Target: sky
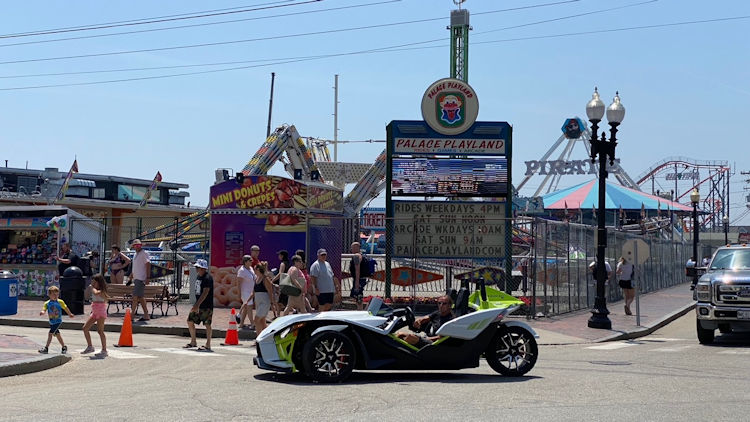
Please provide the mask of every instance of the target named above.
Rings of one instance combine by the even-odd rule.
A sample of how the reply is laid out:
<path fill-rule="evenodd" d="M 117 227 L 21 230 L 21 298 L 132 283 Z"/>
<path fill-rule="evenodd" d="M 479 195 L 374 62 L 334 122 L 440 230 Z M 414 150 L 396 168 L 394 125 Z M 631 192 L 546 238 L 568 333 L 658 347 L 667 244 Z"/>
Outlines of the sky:
<path fill-rule="evenodd" d="M 385 140 L 385 126 L 392 120 L 421 119 L 420 102 L 425 89 L 436 80 L 450 75 L 449 15 L 456 6 L 452 0 L 249 0 L 223 1 L 163 0 L 158 2 L 113 0 L 30 1 L 4 3 L 0 26 L 0 156 L 10 167 L 67 170 L 76 157 L 81 172 L 151 179 L 158 170 L 166 181 L 189 184 L 191 206 L 207 205 L 215 168 L 242 169 L 264 141 L 267 123 L 271 72 L 275 72 L 272 127 L 293 123 L 301 135 L 333 140 L 334 75 L 339 74 L 339 140 Z M 748 224 L 744 171 L 750 171 L 750 149 L 743 126 L 750 98 L 750 1 L 724 0 L 709 3 L 692 0 L 467 0 L 462 6 L 471 12 L 468 83 L 479 93 L 479 121 L 508 121 L 513 127 L 513 183 L 522 181 L 528 160 L 539 160 L 558 138 L 565 118 L 584 115 L 595 85 L 608 106 L 617 90 L 627 111 L 618 135 L 617 155 L 623 168 L 635 179 L 657 163 L 675 155 L 696 160 L 726 160 L 732 168 L 730 214 L 732 224 Z M 352 142 L 338 145 L 338 161 L 372 163 L 386 144 L 374 142 Z M 531 195 L 542 179 L 531 180 L 520 194 Z M 570 159 L 586 159 L 585 149 L 579 144 Z M 560 181 L 560 188 L 584 181 L 573 178 Z M 385 200 L 377 198 L 371 205 L 383 206 Z"/>

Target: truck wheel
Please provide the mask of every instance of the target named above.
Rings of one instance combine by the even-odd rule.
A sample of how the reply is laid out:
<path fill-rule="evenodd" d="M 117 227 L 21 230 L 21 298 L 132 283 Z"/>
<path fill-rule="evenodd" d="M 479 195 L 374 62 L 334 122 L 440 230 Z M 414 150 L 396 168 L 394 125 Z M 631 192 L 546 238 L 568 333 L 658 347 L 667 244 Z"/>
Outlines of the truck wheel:
<path fill-rule="evenodd" d="M 701 326 L 700 320 L 696 320 L 697 336 L 700 344 L 711 344 L 714 340 L 714 331 L 716 330 L 710 329 L 706 329 Z"/>
<path fill-rule="evenodd" d="M 331 331 L 324 331 L 313 336 L 305 345 L 303 349 L 303 364 L 306 375 L 315 381 L 328 383 L 341 382 L 351 374 L 355 366 L 356 360 L 356 350 L 351 340 L 345 335 L 339 332 Z"/>
<path fill-rule="evenodd" d="M 534 367 L 538 356 L 538 349 L 536 341 L 533 335 L 523 328 L 514 326 L 508 327 L 504 326 L 499 328 L 489 345 L 485 353 L 485 358 L 492 369 L 505 376 L 511 376 L 515 377 L 524 375 Z"/>

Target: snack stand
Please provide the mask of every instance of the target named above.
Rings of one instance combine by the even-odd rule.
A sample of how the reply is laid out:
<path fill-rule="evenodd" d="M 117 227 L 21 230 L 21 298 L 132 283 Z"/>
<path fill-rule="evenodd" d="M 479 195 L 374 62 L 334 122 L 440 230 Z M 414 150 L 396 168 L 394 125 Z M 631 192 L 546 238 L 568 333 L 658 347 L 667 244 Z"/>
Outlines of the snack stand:
<path fill-rule="evenodd" d="M 18 295 L 24 297 L 45 297 L 47 287 L 57 284 L 57 263 L 54 258 L 61 242 L 70 242 L 74 252 L 81 257 L 87 251 L 95 250 L 100 251 L 102 242 L 101 235 L 103 231 L 101 225 L 90 219 L 65 207 L 57 206 L 2 206 L 0 210 L 0 270 L 7 270 L 16 275 L 18 279 Z M 58 226 L 56 231 L 47 222 L 56 217 L 60 217 L 59 221 L 66 221 Z M 72 230 L 70 221 L 76 221 Z"/>
<path fill-rule="evenodd" d="M 340 257 L 343 221 L 343 190 L 324 184 L 263 175 L 232 179 L 215 184 L 210 191 L 211 225 L 210 234 L 210 271 L 214 280 L 214 305 L 221 307 L 237 307 L 241 305 L 240 292 L 240 281 L 236 275 L 243 256 L 250 253 L 251 245 L 260 245 L 260 261 L 268 261 L 270 270 L 278 266 L 277 251 L 288 250 L 291 257 L 297 249 L 305 250 L 308 268 L 317 258 L 315 252 L 321 247 L 329 250 L 328 260 L 335 274 L 340 274 Z"/>

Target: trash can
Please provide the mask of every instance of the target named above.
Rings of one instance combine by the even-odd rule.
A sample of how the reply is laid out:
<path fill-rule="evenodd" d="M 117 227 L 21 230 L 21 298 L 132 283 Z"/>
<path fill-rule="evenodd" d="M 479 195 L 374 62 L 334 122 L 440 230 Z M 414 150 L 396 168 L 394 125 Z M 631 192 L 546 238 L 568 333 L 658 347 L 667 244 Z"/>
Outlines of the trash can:
<path fill-rule="evenodd" d="M 0 271 L 0 315 L 14 315 L 17 313 L 18 301 L 18 280 L 16 275 L 8 271 Z"/>
<path fill-rule="evenodd" d="M 85 281 L 81 269 L 75 266 L 72 266 L 67 268 L 59 279 L 60 285 L 60 297 L 66 304 L 71 312 L 76 315 L 80 315 L 84 313 L 84 301 Z"/>

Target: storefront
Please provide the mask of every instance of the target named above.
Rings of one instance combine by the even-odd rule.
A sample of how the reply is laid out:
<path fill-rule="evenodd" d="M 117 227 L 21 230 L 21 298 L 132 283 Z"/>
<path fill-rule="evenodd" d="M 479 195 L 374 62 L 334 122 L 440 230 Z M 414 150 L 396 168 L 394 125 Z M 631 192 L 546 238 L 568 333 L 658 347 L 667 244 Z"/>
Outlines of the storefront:
<path fill-rule="evenodd" d="M 236 275 L 244 254 L 250 254 L 251 245 L 258 244 L 261 249 L 260 259 L 269 262 L 272 268 L 277 267 L 279 261 L 276 255 L 279 250 L 287 250 L 292 255 L 296 249 L 307 251 L 307 266 L 311 265 L 316 259 L 315 251 L 319 248 L 329 249 L 328 260 L 335 274 L 340 274 L 340 260 L 343 214 L 343 191 L 334 187 L 319 183 L 298 181 L 275 176 L 248 176 L 241 180 L 233 179 L 211 186 L 211 203 L 210 270 L 214 280 L 214 302 L 217 307 L 236 307 L 241 304 L 240 291 L 240 281 Z"/>
<path fill-rule="evenodd" d="M 46 296 L 46 288 L 57 283 L 57 263 L 55 259 L 60 243 L 69 242 L 74 252 L 80 256 L 94 250 L 101 253 L 102 239 L 102 227 L 92 220 L 67 208 L 58 206 L 0 206 L 0 269 L 11 271 L 19 277 L 19 296 Z M 57 217 L 58 225 L 47 224 Z"/>

